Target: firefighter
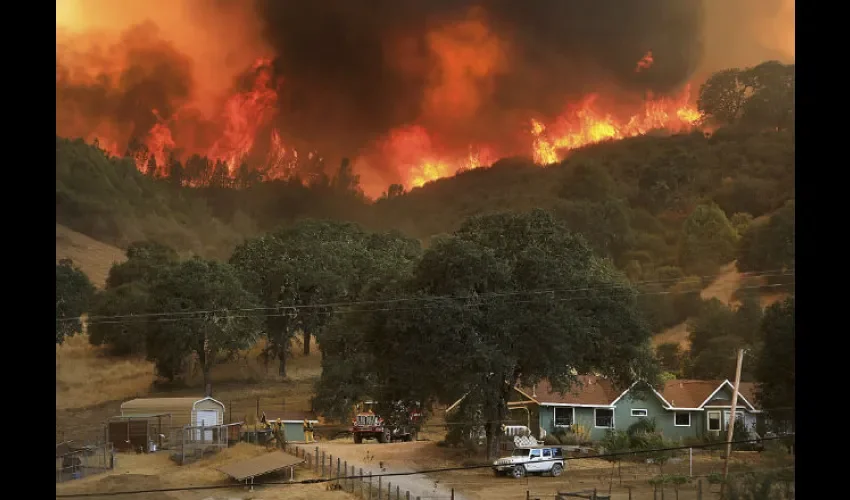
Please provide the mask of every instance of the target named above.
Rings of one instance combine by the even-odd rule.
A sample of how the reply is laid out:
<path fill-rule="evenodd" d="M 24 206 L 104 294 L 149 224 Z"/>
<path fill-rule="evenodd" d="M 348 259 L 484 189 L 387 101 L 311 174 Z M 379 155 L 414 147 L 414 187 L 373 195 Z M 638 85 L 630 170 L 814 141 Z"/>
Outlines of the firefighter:
<path fill-rule="evenodd" d="M 305 441 L 308 443 L 314 442 L 313 433 L 313 423 L 309 420 L 306 417 L 303 422 L 303 429 L 305 437 Z"/>

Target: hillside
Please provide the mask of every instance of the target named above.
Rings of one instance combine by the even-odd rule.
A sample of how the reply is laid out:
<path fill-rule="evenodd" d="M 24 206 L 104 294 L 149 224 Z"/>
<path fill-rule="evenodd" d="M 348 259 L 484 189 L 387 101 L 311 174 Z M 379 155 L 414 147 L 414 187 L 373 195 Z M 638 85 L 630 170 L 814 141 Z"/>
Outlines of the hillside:
<path fill-rule="evenodd" d="M 56 223 L 56 257 L 57 261 L 65 258 L 70 259 L 85 272 L 97 287 L 103 287 L 110 268 L 115 263 L 123 262 L 126 258 L 123 250 L 116 247 L 99 241 Z"/>

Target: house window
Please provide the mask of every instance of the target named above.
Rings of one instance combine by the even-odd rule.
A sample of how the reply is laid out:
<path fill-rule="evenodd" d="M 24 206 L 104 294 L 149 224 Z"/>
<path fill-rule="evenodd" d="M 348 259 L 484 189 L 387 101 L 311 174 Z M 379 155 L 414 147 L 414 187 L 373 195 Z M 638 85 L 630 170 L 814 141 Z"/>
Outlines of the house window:
<path fill-rule="evenodd" d="M 595 427 L 609 428 L 613 427 L 613 409 L 601 408 L 597 408 L 595 411 Z"/>
<path fill-rule="evenodd" d="M 707 422 L 709 431 L 721 431 L 721 412 L 717 411 L 711 411 L 707 413 Z"/>
<path fill-rule="evenodd" d="M 674 422 L 675 426 L 680 427 L 689 427 L 691 424 L 691 416 L 689 412 L 676 412 L 674 415 Z"/>
<path fill-rule="evenodd" d="M 569 427 L 573 424 L 574 412 L 574 408 L 570 407 L 555 407 L 554 410 L 555 427 Z"/>
<path fill-rule="evenodd" d="M 631 412 L 631 416 L 634 417 L 644 417 L 648 416 L 648 410 L 644 409 L 632 409 Z"/>

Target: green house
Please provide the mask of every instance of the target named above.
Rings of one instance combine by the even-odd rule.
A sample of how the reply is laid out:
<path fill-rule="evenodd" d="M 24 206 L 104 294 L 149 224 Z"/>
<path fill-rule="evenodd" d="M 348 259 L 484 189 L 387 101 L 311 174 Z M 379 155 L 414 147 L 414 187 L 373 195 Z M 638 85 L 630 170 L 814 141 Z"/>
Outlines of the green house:
<path fill-rule="evenodd" d="M 703 438 L 709 435 L 724 436 L 728 428 L 733 386 L 728 380 L 669 380 L 660 391 L 644 385 L 644 390 L 637 390 L 637 383 L 625 390 L 617 390 L 609 380 L 598 376 L 580 376 L 577 384 L 564 394 L 556 392 L 546 380 L 532 387 L 516 387 L 508 405 L 511 414 L 512 430 L 523 427 L 540 440 L 559 429 L 586 434 L 589 441 L 601 441 L 608 429 L 626 430 L 641 418 L 654 419 L 657 427 L 667 439 Z M 747 429 L 754 430 L 761 412 L 754 404 L 754 383 L 741 383 L 736 411 L 736 420 L 741 419 Z"/>

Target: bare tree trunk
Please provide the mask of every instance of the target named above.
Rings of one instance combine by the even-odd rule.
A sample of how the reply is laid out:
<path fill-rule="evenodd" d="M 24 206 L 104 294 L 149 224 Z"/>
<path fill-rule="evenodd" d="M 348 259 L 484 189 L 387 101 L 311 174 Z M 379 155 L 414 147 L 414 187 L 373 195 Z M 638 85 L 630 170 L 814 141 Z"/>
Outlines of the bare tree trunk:
<path fill-rule="evenodd" d="M 287 354 L 285 350 L 283 350 L 278 354 L 279 364 L 279 377 L 286 378 L 286 372 Z"/>
<path fill-rule="evenodd" d="M 303 353 L 305 356 L 309 356 L 310 354 L 311 339 L 311 335 L 308 331 L 304 331 L 303 336 Z"/>

